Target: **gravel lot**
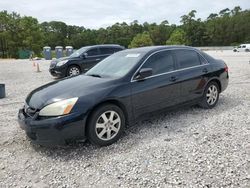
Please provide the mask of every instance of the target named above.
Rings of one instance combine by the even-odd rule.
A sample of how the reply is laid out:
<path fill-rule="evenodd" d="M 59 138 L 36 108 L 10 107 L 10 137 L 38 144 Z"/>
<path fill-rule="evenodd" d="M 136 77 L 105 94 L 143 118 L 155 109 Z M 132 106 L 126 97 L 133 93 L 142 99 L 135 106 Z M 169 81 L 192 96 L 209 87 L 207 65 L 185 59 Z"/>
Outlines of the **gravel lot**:
<path fill-rule="evenodd" d="M 147 121 L 143 121 L 126 131 L 122 139 L 117 143 L 105 148 L 94 147 L 87 143 L 83 143 L 61 148 L 47 148 L 34 145 L 29 142 L 17 122 L 17 110 L 21 107 L 26 96 L 30 91 L 39 86 L 54 80 L 48 73 L 49 61 L 40 61 L 41 73 L 37 73 L 29 60 L 0 60 L 0 83 L 6 83 L 7 98 L 0 100 L 0 187 L 126 187 L 204 187 L 208 188 L 215 187 L 250 187 L 250 63 L 250 53 L 236 53 L 226 52 L 207 52 L 215 57 L 225 60 L 229 66 L 230 82 L 228 89 L 222 94 L 217 107 L 211 110 L 204 110 L 197 107 L 186 108 L 158 115 Z"/>

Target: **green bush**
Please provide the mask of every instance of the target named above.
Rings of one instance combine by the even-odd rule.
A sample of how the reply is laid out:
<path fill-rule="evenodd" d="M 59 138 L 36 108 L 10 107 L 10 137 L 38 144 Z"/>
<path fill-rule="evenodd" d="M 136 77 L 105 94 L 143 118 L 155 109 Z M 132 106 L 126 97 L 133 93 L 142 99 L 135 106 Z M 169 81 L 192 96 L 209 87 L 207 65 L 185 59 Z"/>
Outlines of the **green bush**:
<path fill-rule="evenodd" d="M 185 31 L 179 28 L 178 28 L 174 30 L 170 37 L 167 41 L 166 44 L 169 45 L 185 45 L 187 44 L 187 40 Z"/>
<path fill-rule="evenodd" d="M 138 34 L 134 37 L 129 46 L 129 48 L 133 48 L 147 46 L 152 46 L 153 44 L 153 42 L 148 32 L 143 32 L 142 34 Z"/>

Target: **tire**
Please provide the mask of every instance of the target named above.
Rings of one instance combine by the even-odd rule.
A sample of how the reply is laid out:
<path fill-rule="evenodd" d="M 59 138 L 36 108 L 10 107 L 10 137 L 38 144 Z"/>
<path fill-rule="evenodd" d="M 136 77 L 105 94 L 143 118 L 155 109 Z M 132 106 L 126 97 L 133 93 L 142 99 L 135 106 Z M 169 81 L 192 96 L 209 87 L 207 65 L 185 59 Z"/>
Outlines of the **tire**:
<path fill-rule="evenodd" d="M 250 52 L 250 50 L 248 49 L 244 50 L 247 52 Z"/>
<path fill-rule="evenodd" d="M 212 81 L 213 82 L 208 83 L 208 85 L 207 85 L 203 95 L 202 100 L 199 105 L 203 108 L 208 109 L 214 108 L 216 105 L 219 99 L 220 90 L 219 87 L 217 83 Z"/>
<path fill-rule="evenodd" d="M 118 106 L 111 104 L 106 104 L 99 107 L 95 110 L 93 112 L 90 117 L 87 127 L 87 135 L 88 139 L 93 145 L 102 146 L 107 146 L 112 144 L 116 142 L 121 136 L 124 130 L 125 126 L 125 117 L 123 112 Z"/>
<path fill-rule="evenodd" d="M 73 65 L 69 67 L 67 71 L 67 76 L 76 76 L 80 74 L 81 74 L 81 68 L 80 70 L 79 66 Z"/>

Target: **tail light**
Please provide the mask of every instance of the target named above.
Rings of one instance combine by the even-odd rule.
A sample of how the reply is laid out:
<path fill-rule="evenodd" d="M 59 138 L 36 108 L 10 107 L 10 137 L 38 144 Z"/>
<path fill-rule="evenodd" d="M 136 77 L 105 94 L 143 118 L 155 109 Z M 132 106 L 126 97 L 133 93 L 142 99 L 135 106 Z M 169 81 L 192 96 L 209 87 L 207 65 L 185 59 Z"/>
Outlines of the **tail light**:
<path fill-rule="evenodd" d="M 224 71 L 228 73 L 229 69 L 226 63 L 224 61 L 225 66 L 224 70 L 226 70 Z"/>
<path fill-rule="evenodd" d="M 224 69 L 226 73 L 227 71 L 227 74 L 229 70 L 227 64 L 225 68 Z"/>

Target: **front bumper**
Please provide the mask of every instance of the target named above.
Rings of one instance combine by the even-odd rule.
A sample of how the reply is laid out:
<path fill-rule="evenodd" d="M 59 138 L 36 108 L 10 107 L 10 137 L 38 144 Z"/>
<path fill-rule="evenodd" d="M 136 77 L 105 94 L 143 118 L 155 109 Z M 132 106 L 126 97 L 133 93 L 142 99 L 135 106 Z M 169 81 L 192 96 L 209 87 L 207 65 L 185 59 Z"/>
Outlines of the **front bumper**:
<path fill-rule="evenodd" d="M 23 109 L 20 109 L 18 115 L 18 122 L 21 128 L 24 130 L 31 141 L 37 144 L 44 145 L 63 145 L 71 141 L 80 140 L 86 139 L 85 138 L 85 127 L 86 117 L 85 119 L 82 115 L 74 114 L 70 114 L 65 116 L 45 119 L 39 119 L 26 115 Z"/>
<path fill-rule="evenodd" d="M 68 68 L 64 66 L 62 67 L 50 67 L 49 71 L 52 76 L 62 78 L 60 77 L 65 77 L 66 75 L 67 69 Z"/>

